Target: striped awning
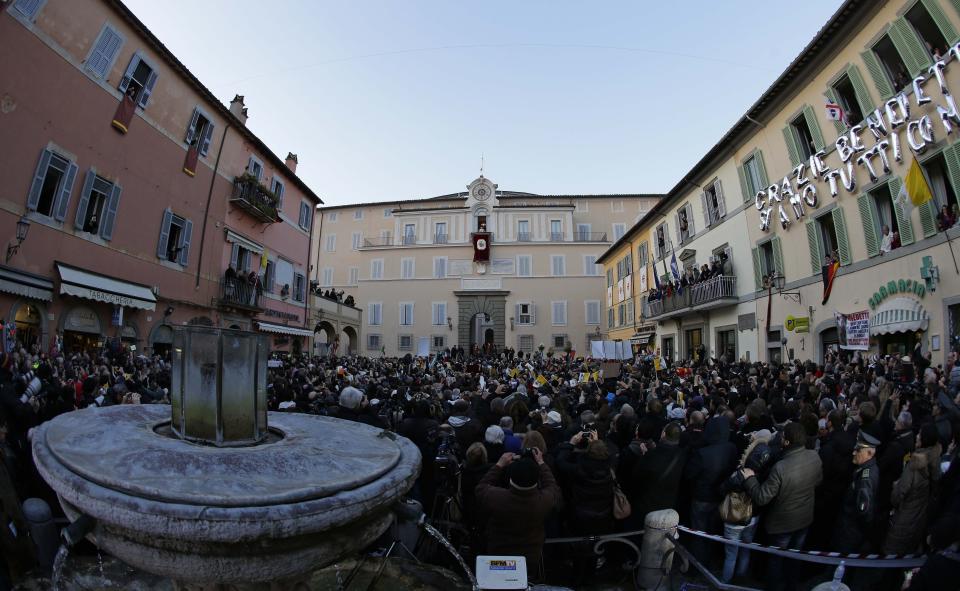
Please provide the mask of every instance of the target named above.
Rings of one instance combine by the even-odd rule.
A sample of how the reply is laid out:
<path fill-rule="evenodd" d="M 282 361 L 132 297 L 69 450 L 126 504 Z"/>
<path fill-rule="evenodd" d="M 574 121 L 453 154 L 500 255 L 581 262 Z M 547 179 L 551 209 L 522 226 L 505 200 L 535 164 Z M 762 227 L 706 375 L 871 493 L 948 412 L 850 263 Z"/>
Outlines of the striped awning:
<path fill-rule="evenodd" d="M 308 329 L 302 328 L 257 321 L 258 328 L 262 331 L 266 332 L 289 335 L 296 336 L 313 336 L 314 332 Z"/>
<path fill-rule="evenodd" d="M 884 301 L 870 317 L 870 335 L 881 335 L 922 330 L 926 330 L 929 323 L 929 316 L 919 301 L 912 298 L 900 297 Z"/>

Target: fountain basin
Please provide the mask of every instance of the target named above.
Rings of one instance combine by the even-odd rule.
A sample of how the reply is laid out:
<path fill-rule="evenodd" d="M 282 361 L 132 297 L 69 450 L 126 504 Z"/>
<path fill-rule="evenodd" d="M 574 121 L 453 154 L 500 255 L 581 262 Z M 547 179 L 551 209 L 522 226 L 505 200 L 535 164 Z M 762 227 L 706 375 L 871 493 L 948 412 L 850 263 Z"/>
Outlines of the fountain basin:
<path fill-rule="evenodd" d="M 270 429 L 277 434 L 273 442 L 249 447 L 214 447 L 162 435 L 162 427 L 170 418 L 170 407 L 155 405 L 126 405 L 74 411 L 39 426 L 33 436 L 33 454 L 40 473 L 57 493 L 66 513 L 73 520 L 83 513 L 98 520 L 90 536 L 99 547 L 136 568 L 186 583 L 252 583 L 294 579 L 360 550 L 382 534 L 392 521 L 391 506 L 411 488 L 419 472 L 420 454 L 411 441 L 360 423 L 304 414 L 269 413 Z"/>

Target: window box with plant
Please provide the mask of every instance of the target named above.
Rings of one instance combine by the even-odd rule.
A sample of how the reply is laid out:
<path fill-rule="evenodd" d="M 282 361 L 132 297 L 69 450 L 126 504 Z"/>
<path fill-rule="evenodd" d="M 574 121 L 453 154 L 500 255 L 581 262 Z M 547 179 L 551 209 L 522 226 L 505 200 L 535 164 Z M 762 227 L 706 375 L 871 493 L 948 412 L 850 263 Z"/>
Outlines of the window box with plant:
<path fill-rule="evenodd" d="M 245 173 L 235 178 L 231 203 L 239 207 L 260 221 L 267 223 L 273 223 L 278 221 L 277 198 L 275 194 L 262 184 L 256 175 L 249 173 Z"/>

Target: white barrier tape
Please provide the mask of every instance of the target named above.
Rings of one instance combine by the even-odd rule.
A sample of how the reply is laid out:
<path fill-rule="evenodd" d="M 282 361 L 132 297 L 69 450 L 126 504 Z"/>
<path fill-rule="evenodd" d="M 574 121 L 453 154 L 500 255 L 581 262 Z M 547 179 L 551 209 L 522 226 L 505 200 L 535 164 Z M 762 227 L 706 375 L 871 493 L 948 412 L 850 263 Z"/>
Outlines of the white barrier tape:
<path fill-rule="evenodd" d="M 555 538 L 545 539 L 544 544 L 556 544 L 582 542 L 593 542 L 606 539 L 621 538 L 627 538 L 645 534 L 643 530 L 634 530 L 636 531 L 608 534 L 577 537 Z"/>
<path fill-rule="evenodd" d="M 913 555 L 843 554 L 834 552 L 806 551 L 767 546 L 751 542 L 747 543 L 688 528 L 683 525 L 676 528 L 684 533 L 743 548 L 767 553 L 804 561 L 822 564 L 838 565 L 842 562 L 848 567 L 885 568 L 913 568 L 923 566 L 927 557 Z"/>

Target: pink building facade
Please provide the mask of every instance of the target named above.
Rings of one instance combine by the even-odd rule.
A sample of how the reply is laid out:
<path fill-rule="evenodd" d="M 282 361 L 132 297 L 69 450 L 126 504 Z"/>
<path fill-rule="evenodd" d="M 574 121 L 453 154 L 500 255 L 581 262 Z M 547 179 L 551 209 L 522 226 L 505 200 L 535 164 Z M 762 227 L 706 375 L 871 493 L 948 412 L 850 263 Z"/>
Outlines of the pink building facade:
<path fill-rule="evenodd" d="M 0 270 L 0 317 L 4 322 L 4 349 L 20 344 L 46 350 L 59 343 L 66 351 L 119 342 L 148 353 L 168 350 L 175 325 L 200 324 L 269 332 L 275 350 L 308 348 L 307 277 L 313 212 L 321 200 L 296 175 L 296 156 L 281 159 L 248 130 L 242 96 L 226 108 L 171 54 L 121 2 L 113 0 L 10 0 L 0 8 L 0 73 L 0 179 L 0 234 L 7 246 Z"/>

